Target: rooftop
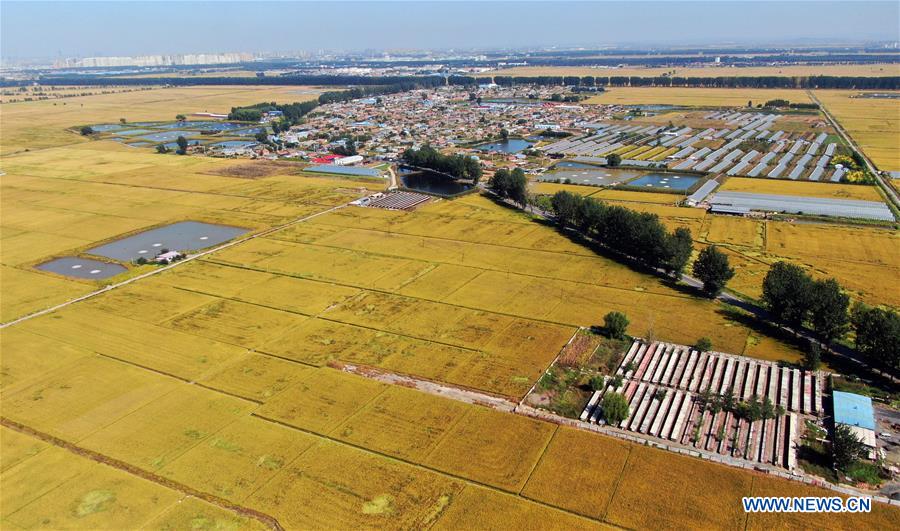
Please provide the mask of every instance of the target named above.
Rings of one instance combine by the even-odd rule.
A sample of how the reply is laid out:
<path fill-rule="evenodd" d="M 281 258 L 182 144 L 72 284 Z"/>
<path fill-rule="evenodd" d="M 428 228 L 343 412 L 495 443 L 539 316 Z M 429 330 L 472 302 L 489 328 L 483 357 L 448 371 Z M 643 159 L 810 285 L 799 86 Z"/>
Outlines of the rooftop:
<path fill-rule="evenodd" d="M 871 430 L 875 431 L 874 412 L 871 398 L 857 394 L 838 391 L 834 391 L 833 395 L 835 418 L 835 423 L 849 425 Z"/>

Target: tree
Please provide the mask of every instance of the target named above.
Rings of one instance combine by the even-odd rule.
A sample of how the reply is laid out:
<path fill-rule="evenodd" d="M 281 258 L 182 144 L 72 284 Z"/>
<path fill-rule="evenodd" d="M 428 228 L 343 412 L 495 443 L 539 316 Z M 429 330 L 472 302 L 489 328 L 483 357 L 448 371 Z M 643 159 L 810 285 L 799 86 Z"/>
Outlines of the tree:
<path fill-rule="evenodd" d="M 839 338 L 845 333 L 849 322 L 848 310 L 849 306 L 849 296 L 841 292 L 841 287 L 834 278 L 812 282 L 810 321 L 813 329 L 828 343 Z"/>
<path fill-rule="evenodd" d="M 665 239 L 666 243 L 666 252 L 668 256 L 664 263 L 664 267 L 670 275 L 680 276 L 687 264 L 693 251 L 693 242 L 690 230 L 684 227 L 678 227 L 671 236 Z"/>
<path fill-rule="evenodd" d="M 804 353 L 802 362 L 803 368 L 809 371 L 814 371 L 818 370 L 821 364 L 821 348 L 818 342 L 810 340 Z"/>
<path fill-rule="evenodd" d="M 701 352 L 707 352 L 712 350 L 713 346 L 711 339 L 707 337 L 700 337 L 696 342 L 694 346 L 695 349 Z"/>
<path fill-rule="evenodd" d="M 268 143 L 269 137 L 268 132 L 264 129 L 261 131 L 255 134 L 255 140 L 260 143 Z"/>
<path fill-rule="evenodd" d="M 551 201 L 553 211 L 559 224 L 564 227 L 573 227 L 577 225 L 577 220 L 576 216 L 583 196 L 566 191 L 560 191 L 553 195 Z"/>
<path fill-rule="evenodd" d="M 603 389 L 605 384 L 605 377 L 602 375 L 595 375 L 590 378 L 589 383 L 590 388 L 594 391 L 599 391 Z"/>
<path fill-rule="evenodd" d="M 604 396 L 601 406 L 602 414 L 608 425 L 617 425 L 629 417 L 629 406 L 625 397 L 619 393 L 609 393 Z"/>
<path fill-rule="evenodd" d="M 157 144 L 156 149 L 157 153 L 164 154 L 169 152 L 170 151 L 168 147 L 164 144 Z"/>
<path fill-rule="evenodd" d="M 500 132 L 500 135 L 503 140 L 508 140 L 509 136 L 509 132 L 507 129 L 503 128 L 502 128 Z"/>
<path fill-rule="evenodd" d="M 179 136 L 176 140 L 178 147 L 177 154 L 182 155 L 186 154 L 188 145 L 187 139 L 183 136 Z"/>
<path fill-rule="evenodd" d="M 872 365 L 885 369 L 895 375 L 900 374 L 900 315 L 891 310 L 870 307 L 862 303 L 856 303 L 851 312 L 851 321 L 856 337 L 855 342 L 857 351 Z"/>
<path fill-rule="evenodd" d="M 798 329 L 802 326 L 811 305 L 812 280 L 799 266 L 785 262 L 777 262 L 772 266 L 764 279 L 763 284 L 762 300 L 773 317 Z"/>
<path fill-rule="evenodd" d="M 94 130 L 89 126 L 83 126 L 80 130 L 81 135 L 86 136 L 88 136 L 94 134 Z"/>
<path fill-rule="evenodd" d="M 124 118 L 120 118 L 120 120 L 119 120 L 121 124 L 124 124 L 128 121 Z"/>
<path fill-rule="evenodd" d="M 845 471 L 852 465 L 867 455 L 867 451 L 865 446 L 854 432 L 846 425 L 840 424 L 835 427 L 832 446 L 834 467 L 839 470 Z"/>
<path fill-rule="evenodd" d="M 693 275 L 703 282 L 703 289 L 709 296 L 714 297 L 720 293 L 727 283 L 734 276 L 735 270 L 729 265 L 728 256 L 719 251 L 714 244 L 702 250 L 699 255 L 693 266 Z"/>
<path fill-rule="evenodd" d="M 617 167 L 621 162 L 621 157 L 618 153 L 614 153 L 606 156 L 607 165 L 611 167 Z"/>
<path fill-rule="evenodd" d="M 624 339 L 629 322 L 625 314 L 615 311 L 607 313 L 604 317 L 604 330 L 609 337 L 615 339 Z"/>
<path fill-rule="evenodd" d="M 186 120 L 186 116 L 182 114 L 177 114 L 175 118 L 177 122 L 182 122 Z"/>

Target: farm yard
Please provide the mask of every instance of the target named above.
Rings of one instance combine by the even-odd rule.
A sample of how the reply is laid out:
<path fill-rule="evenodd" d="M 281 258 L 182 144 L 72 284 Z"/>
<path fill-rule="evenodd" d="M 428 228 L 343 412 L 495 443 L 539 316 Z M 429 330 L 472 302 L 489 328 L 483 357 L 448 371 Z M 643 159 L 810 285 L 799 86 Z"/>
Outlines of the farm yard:
<path fill-rule="evenodd" d="M 1 520 L 13 527 L 271 528 L 275 520 L 284 528 L 479 528 L 504 526 L 569 528 L 676 527 L 690 520 L 710 527 L 768 527 L 766 516 L 740 512 L 740 497 L 763 492 L 834 493 L 541 420 L 348 373 L 347 365 L 415 378 L 443 388 L 456 388 L 516 404 L 534 386 L 572 338 L 614 309 L 630 316 L 632 333 L 662 338 L 668 348 L 637 346 L 619 369 L 636 407 L 644 411 L 636 432 L 661 431 L 646 411 L 661 410 L 649 388 L 671 387 L 667 404 L 699 390 L 679 367 L 705 358 L 709 387 L 757 370 L 792 390 L 774 397 L 791 418 L 818 412 L 813 376 L 777 366 L 801 358 L 798 349 L 763 335 L 721 302 L 707 300 L 593 251 L 539 220 L 479 195 L 424 202 L 412 211 L 344 206 L 384 184 L 308 173 L 299 165 L 262 163 L 266 171 L 249 172 L 246 160 L 164 156 L 105 140 L 85 143 L 77 134 L 60 130 L 84 123 L 170 120 L 176 110 L 226 110 L 230 105 L 291 97 L 301 87 L 198 87 L 67 98 L 65 106 L 42 102 L 4 104 L 2 183 L 2 319 L 6 323 L 130 278 L 133 282 L 4 328 L 0 375 Z M 892 279 L 898 274 L 896 231 L 714 216 L 702 210 L 676 207 L 677 194 L 534 182 L 540 194 L 570 189 L 661 217 L 667 227 L 689 227 L 699 244 L 717 243 L 736 258 L 738 291 L 757 297 L 762 270 L 776 258 L 788 258 L 821 275 L 834 275 L 866 302 L 900 305 L 895 295 L 872 284 L 872 278 Z M 217 241 L 208 225 L 195 251 L 236 238 L 239 242 L 163 271 L 134 260 L 145 247 L 167 245 L 158 232 L 190 221 L 235 229 Z M 873 200 L 871 188 L 850 185 L 732 178 L 721 189 Z M 59 258 L 100 261 L 125 268 L 107 279 L 80 278 L 37 268 Z M 900 512 L 879 504 L 871 514 L 847 515 L 846 525 L 886 529 Z M 693 352 L 682 346 L 708 336 L 717 350 L 745 356 Z M 690 420 L 706 431 L 705 449 L 715 446 L 712 420 L 689 411 Z M 768 454 L 757 445 L 757 461 L 789 461 L 790 452 Z M 776 419 L 780 435 L 793 424 Z M 52 107 L 49 120 L 34 120 Z"/>

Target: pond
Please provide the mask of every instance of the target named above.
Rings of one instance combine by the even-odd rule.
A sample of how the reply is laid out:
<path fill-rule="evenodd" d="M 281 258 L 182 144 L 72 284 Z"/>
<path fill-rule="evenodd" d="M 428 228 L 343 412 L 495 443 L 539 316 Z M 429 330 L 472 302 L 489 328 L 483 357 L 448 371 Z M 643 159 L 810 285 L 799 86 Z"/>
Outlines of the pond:
<path fill-rule="evenodd" d="M 256 144 L 256 142 L 246 141 L 232 140 L 234 141 L 225 141 L 216 143 L 211 146 L 222 148 L 242 148 L 251 146 Z"/>
<path fill-rule="evenodd" d="M 628 186 L 669 189 L 682 191 L 687 190 L 693 186 L 700 178 L 696 176 L 682 174 L 662 173 L 651 173 L 628 183 Z"/>
<path fill-rule="evenodd" d="M 63 257 L 36 266 L 37 269 L 51 272 L 71 277 L 90 279 L 104 279 L 117 275 L 126 271 L 126 268 L 118 264 L 114 264 L 91 259 L 75 257 Z"/>
<path fill-rule="evenodd" d="M 483 151 L 489 151 L 509 153 L 517 153 L 530 147 L 534 144 L 522 139 L 508 139 L 499 141 L 486 143 L 475 146 L 475 149 Z"/>
<path fill-rule="evenodd" d="M 133 130 L 121 131 L 116 131 L 116 135 L 126 136 L 143 135 L 141 134 L 153 133 L 154 131 L 146 129 L 131 129 Z"/>
<path fill-rule="evenodd" d="M 399 176 L 400 182 L 403 187 L 414 191 L 418 191 L 431 194 L 445 196 L 452 196 L 472 189 L 475 186 L 468 182 L 454 180 L 438 173 L 426 171 L 410 171 L 401 169 Z"/>
<path fill-rule="evenodd" d="M 164 248 L 171 251 L 188 252 L 211 247 L 227 241 L 247 232 L 244 228 L 191 221 L 185 221 L 146 231 L 88 250 L 90 254 L 123 261 L 131 261 L 142 257 L 151 259 L 158 255 Z"/>
<path fill-rule="evenodd" d="M 162 142 L 176 140 L 179 136 L 183 136 L 186 138 L 197 136 L 200 134 L 196 132 L 180 130 L 173 131 L 155 132 L 155 133 L 138 137 L 139 140 L 154 142 Z"/>
<path fill-rule="evenodd" d="M 103 132 L 114 131 L 125 128 L 125 127 L 119 124 L 98 124 L 90 126 L 94 132 Z"/>
<path fill-rule="evenodd" d="M 237 136 L 253 136 L 260 132 L 267 130 L 263 127 L 254 127 L 249 129 L 243 129 L 238 131 L 234 131 L 230 134 Z"/>
<path fill-rule="evenodd" d="M 541 181 L 563 181 L 567 180 L 572 183 L 605 186 L 610 186 L 622 183 L 642 175 L 641 171 L 601 167 L 587 164 L 566 161 L 558 163 L 540 177 Z"/>

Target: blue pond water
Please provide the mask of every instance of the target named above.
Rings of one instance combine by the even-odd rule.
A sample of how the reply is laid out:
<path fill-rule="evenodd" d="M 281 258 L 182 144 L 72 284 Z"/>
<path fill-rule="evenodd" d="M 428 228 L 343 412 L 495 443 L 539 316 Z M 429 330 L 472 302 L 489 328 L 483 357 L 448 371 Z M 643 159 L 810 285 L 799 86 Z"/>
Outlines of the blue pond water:
<path fill-rule="evenodd" d="M 476 149 L 483 151 L 492 151 L 510 153 L 516 153 L 528 148 L 533 145 L 529 142 L 522 139 L 507 139 L 509 140 L 486 143 L 476 146 Z"/>
<path fill-rule="evenodd" d="M 186 138 L 194 137 L 199 135 L 199 133 L 191 131 L 176 130 L 174 131 L 163 131 L 154 133 L 139 137 L 139 140 L 143 140 L 151 142 L 159 142 L 175 140 L 180 136 L 184 136 Z"/>
<path fill-rule="evenodd" d="M 133 130 L 121 131 L 116 132 L 117 135 L 128 136 L 140 135 L 154 132 L 152 130 L 142 129 L 131 129 Z"/>
<path fill-rule="evenodd" d="M 255 128 L 246 129 L 232 132 L 232 134 L 236 136 L 252 136 L 256 134 L 265 130 L 265 128 L 261 127 L 253 127 Z"/>
<path fill-rule="evenodd" d="M 217 245 L 247 232 L 244 228 L 190 221 L 185 221 L 146 231 L 88 250 L 90 254 L 123 261 L 130 261 L 143 257 L 148 259 L 155 258 L 164 248 L 173 251 L 193 251 Z"/>
<path fill-rule="evenodd" d="M 669 189 L 678 190 L 687 190 L 699 180 L 699 177 L 688 175 L 671 174 L 663 173 L 655 174 L 648 174 L 627 184 L 631 186 Z"/>
<path fill-rule="evenodd" d="M 99 124 L 90 126 L 95 132 L 101 132 L 114 131 L 119 130 L 124 128 L 124 126 L 117 124 Z"/>
<path fill-rule="evenodd" d="M 111 277 L 126 271 L 126 268 L 117 264 L 108 263 L 96 260 L 73 257 L 64 257 L 47 262 L 36 266 L 38 269 L 76 278 L 99 279 L 103 279 Z"/>

